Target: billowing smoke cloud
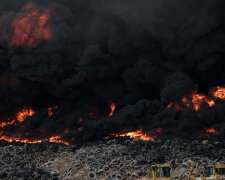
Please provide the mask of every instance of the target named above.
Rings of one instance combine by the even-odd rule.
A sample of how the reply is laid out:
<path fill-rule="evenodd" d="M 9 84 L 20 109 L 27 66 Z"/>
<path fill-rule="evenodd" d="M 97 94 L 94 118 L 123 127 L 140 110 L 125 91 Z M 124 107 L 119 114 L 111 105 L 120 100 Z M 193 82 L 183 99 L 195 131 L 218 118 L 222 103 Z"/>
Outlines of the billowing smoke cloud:
<path fill-rule="evenodd" d="M 15 2 L 11 0 L 3 0 L 0 4 L 0 83 L 0 123 L 9 122 L 18 118 L 18 112 L 24 109 L 33 109 L 35 114 L 26 118 L 23 122 L 16 122 L 0 128 L 1 136 L 34 140 L 48 138 L 55 136 L 61 136 L 63 140 L 74 142 L 82 142 L 103 138 L 114 133 L 123 133 L 140 129 L 149 134 L 155 134 L 154 129 L 162 128 L 158 138 L 172 138 L 176 137 L 195 138 L 204 137 L 205 129 L 214 128 L 221 133 L 217 136 L 224 137 L 224 110 L 225 102 L 217 98 L 213 107 L 203 102 L 197 112 L 192 103 L 185 107 L 181 98 L 198 92 L 207 94 L 211 87 L 224 85 L 225 81 L 223 63 L 225 48 L 225 28 L 224 24 L 225 10 L 224 0 L 201 0 L 197 1 L 175 0 L 168 1 L 164 0 L 144 0 L 140 1 L 132 0 L 107 1 L 103 0 L 93 1 L 76 0 L 72 2 L 68 0 L 62 1 L 57 0 L 39 1 L 28 3 L 24 1 Z M 110 106 L 113 102 L 117 105 L 113 115 L 109 116 L 111 111 Z"/>

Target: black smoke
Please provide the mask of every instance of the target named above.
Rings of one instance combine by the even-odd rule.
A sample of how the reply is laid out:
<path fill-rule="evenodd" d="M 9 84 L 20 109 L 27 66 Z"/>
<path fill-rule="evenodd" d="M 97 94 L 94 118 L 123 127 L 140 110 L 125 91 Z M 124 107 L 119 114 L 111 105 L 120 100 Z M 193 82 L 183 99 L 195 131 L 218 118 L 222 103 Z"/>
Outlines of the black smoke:
<path fill-rule="evenodd" d="M 0 123 L 9 118 L 15 118 L 15 114 L 23 108 L 28 106 L 33 108 L 37 113 L 20 124 L 7 126 L 1 129 L 3 135 L 33 139 L 62 135 L 62 139 L 69 140 L 74 137 L 75 142 L 81 142 L 104 138 L 112 133 L 133 131 L 141 128 L 148 133 L 153 129 L 161 127 L 162 131 L 159 138 L 172 138 L 176 137 L 193 138 L 199 138 L 206 129 L 214 126 L 220 133 L 219 137 L 224 138 L 225 120 L 224 101 L 218 100 L 213 108 L 204 103 L 198 112 L 187 107 L 182 110 L 166 107 L 171 101 L 180 103 L 183 96 L 197 90 L 206 94 L 211 87 L 220 86 L 225 84 L 224 60 L 225 56 L 225 5 L 224 0 L 189 0 L 160 0 L 156 1 L 150 0 L 101 0 L 93 1 L 87 0 L 61 1 L 57 0 L 37 1 L 37 7 L 51 10 L 51 24 L 53 37 L 50 41 L 45 41 L 36 48 L 9 47 L 2 34 L 10 35 L 10 23 L 16 14 L 21 11 L 28 1 L 1 0 L 0 5 L 0 74 Z M 116 103 L 116 109 L 113 116 L 109 118 L 110 106 L 112 102 Z M 54 114 L 48 118 L 48 107 L 60 107 L 52 110 Z M 66 128 L 70 129 L 68 133 L 63 133 Z M 80 118 L 84 120 L 80 123 L 78 122 Z"/>

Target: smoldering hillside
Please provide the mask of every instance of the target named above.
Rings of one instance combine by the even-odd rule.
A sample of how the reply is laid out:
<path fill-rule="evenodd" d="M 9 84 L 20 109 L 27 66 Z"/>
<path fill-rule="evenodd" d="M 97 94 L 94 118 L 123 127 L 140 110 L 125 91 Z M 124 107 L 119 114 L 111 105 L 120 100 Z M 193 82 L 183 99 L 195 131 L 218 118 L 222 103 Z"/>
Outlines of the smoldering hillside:
<path fill-rule="evenodd" d="M 183 96 L 196 92 L 207 94 L 212 87 L 223 86 L 225 79 L 224 65 L 225 45 L 225 26 L 224 22 L 225 12 L 225 2 L 221 0 L 201 0 L 197 1 L 175 0 L 168 1 L 164 0 L 143 0 L 139 1 L 133 0 L 104 0 L 90 1 L 86 0 L 62 1 L 50 0 L 33 2 L 39 10 L 45 9 L 50 11 L 50 19 L 48 23 L 51 29 L 51 39 L 38 42 L 36 47 L 22 46 L 10 46 L 9 41 L 13 38 L 12 23 L 25 13 L 27 1 L 2 0 L 0 4 L 1 17 L 0 22 L 0 122 L 10 121 L 10 119 L 15 119 L 16 114 L 26 106 L 34 109 L 35 115 L 27 118 L 22 122 L 5 126 L 0 129 L 2 136 L 26 139 L 42 139 L 58 135 L 63 139 L 74 142 L 81 142 L 101 139 L 113 133 L 127 132 L 141 129 L 145 132 L 154 135 L 157 128 L 162 128 L 161 134 L 157 134 L 158 138 L 172 138 L 176 137 L 191 138 L 201 137 L 207 128 L 214 128 L 218 130 L 217 138 L 224 138 L 225 121 L 225 102 L 220 99 L 215 99 L 215 105 L 211 108 L 207 103 L 203 103 L 197 112 L 188 106 L 181 109 L 165 107 L 171 102 L 181 103 Z M 109 117 L 111 103 L 117 104 L 114 115 Z M 49 107 L 57 107 L 52 109 L 52 116 L 48 116 Z M 31 34 L 29 38 L 35 39 L 36 34 Z"/>

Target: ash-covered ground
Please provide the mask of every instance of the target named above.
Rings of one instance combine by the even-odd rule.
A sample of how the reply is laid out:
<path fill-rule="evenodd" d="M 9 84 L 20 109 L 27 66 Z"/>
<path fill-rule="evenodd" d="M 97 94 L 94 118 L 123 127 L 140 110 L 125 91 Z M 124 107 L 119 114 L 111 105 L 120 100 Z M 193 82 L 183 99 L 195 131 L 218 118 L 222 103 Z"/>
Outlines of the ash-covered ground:
<path fill-rule="evenodd" d="M 136 179 L 150 176 L 151 166 L 153 164 L 171 163 L 173 170 L 173 179 L 186 179 L 188 172 L 190 166 L 194 167 L 225 162 L 225 142 L 219 142 L 204 140 L 203 141 L 197 140 L 192 141 L 177 139 L 164 141 L 147 141 L 124 138 L 116 138 L 108 140 L 91 142 L 91 143 L 68 146 L 58 143 L 50 143 L 46 141 L 36 144 L 24 144 L 15 142 L 9 143 L 5 141 L 0 141 L 0 179 L 17 179 L 21 180 L 30 179 L 34 180 L 39 179 L 43 180 L 48 179 L 64 179 L 73 180 L 96 179 L 112 179 L 116 180 L 123 179 Z"/>

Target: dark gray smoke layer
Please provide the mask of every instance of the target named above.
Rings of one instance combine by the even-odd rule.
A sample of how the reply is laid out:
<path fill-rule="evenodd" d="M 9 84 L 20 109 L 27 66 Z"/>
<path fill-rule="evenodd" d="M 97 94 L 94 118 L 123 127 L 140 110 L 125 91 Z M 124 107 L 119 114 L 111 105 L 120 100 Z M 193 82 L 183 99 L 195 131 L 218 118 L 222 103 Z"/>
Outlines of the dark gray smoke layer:
<path fill-rule="evenodd" d="M 225 85 L 224 59 L 225 55 L 225 4 L 224 0 L 189 0 L 160 0 L 156 1 L 150 0 L 109 0 L 86 1 L 80 0 L 68 1 L 51 0 L 35 2 L 38 9 L 48 9 L 51 14 L 50 22 L 52 37 L 50 41 L 44 41 L 35 48 L 23 47 L 10 47 L 4 35 L 11 38 L 12 32 L 10 24 L 23 10 L 28 1 L 1 0 L 0 5 L 0 69 L 0 122 L 15 118 L 17 112 L 26 107 L 32 107 L 36 113 L 20 124 L 6 126 L 0 129 L 4 135 L 15 137 L 22 137 L 31 139 L 44 138 L 59 135 L 66 140 L 75 139 L 75 143 L 103 138 L 113 133 L 133 131 L 142 128 L 145 133 L 152 133 L 151 129 L 162 128 L 159 138 L 169 138 L 178 137 L 193 138 L 200 137 L 207 128 L 215 127 L 220 132 L 219 137 L 224 138 L 225 119 L 224 101 L 218 100 L 213 108 L 204 103 L 198 112 L 188 107 L 179 110 L 175 108 L 166 108 L 170 102 L 180 102 L 182 97 L 195 91 L 198 86 L 198 91 L 206 94 L 211 87 Z M 116 103 L 116 109 L 114 115 L 109 117 L 111 103 Z M 53 115 L 48 118 L 48 107 L 60 107 L 52 110 Z M 70 132 L 63 133 L 68 127 Z M 79 122 L 80 117 L 83 121 Z"/>

